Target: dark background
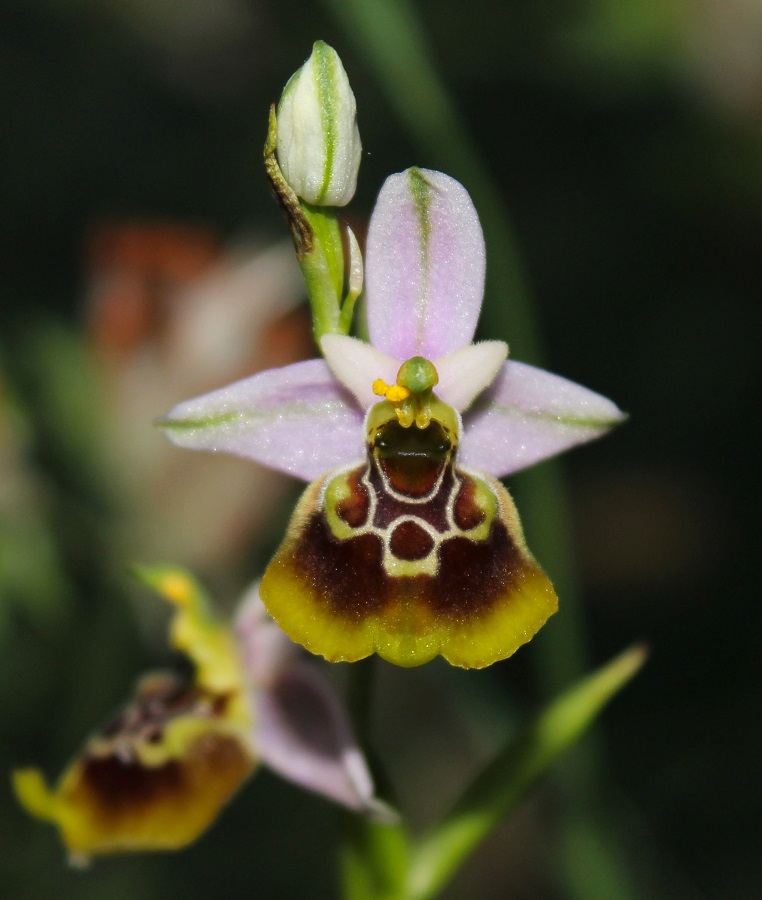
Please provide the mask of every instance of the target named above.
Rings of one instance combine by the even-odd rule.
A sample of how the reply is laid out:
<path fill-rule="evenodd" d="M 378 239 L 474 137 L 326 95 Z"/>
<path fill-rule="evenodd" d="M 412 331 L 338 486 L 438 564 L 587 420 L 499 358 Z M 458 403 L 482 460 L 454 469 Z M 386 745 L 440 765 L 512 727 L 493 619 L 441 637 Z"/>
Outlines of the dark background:
<path fill-rule="evenodd" d="M 588 667 L 602 662 L 635 640 L 647 640 L 653 653 L 645 670 L 604 714 L 596 812 L 611 828 L 614 858 L 629 887 L 615 894 L 597 847 L 560 841 L 561 820 L 574 823 L 575 799 L 554 782 L 542 790 L 469 864 L 450 896 L 579 897 L 565 851 L 591 872 L 589 897 L 759 897 L 760 712 L 757 428 L 759 350 L 752 310 L 759 305 L 762 234 L 762 11 L 743 3 L 630 1 L 423 0 L 415 5 L 436 63 L 510 214 L 551 369 L 613 397 L 631 417 L 614 435 L 565 459 Z M 162 3 L 157 0 L 1 0 L 0 13 L 2 219 L 0 228 L 0 421 L 11 438 L 0 461 L 0 763 L 3 770 L 35 760 L 54 776 L 91 726 L 119 702 L 142 667 L 164 661 L 160 630 L 123 573 L 131 560 L 116 547 L 121 502 L 99 448 L 98 384 L 89 362 L 94 340 L 87 302 L 93 283 L 92 239 L 107 225 L 194 227 L 224 246 L 255 233 L 263 241 L 283 237 L 282 222 L 259 165 L 268 105 L 318 37 L 338 48 L 357 96 L 365 157 L 352 214 L 360 227 L 385 176 L 413 164 L 444 167 L 435 150 L 425 151 L 396 115 L 362 49 L 325 4 L 236 0 Z M 86 873 L 68 871 L 52 830 L 29 820 L 0 784 L 0 882 L 7 897 L 208 897 L 223 887 L 228 897 L 334 897 L 336 811 L 264 772 L 252 781 L 198 845 L 177 855 L 103 860 Z M 530 649 L 486 673 L 463 675 L 436 664 L 411 672 L 381 670 L 375 732 L 399 784 L 403 808 L 418 825 L 446 809 L 468 769 L 487 757 L 513 717 L 536 706 Z M 233 570 L 201 570 L 228 606 L 276 539 L 288 508 Z M 511 297 L 488 295 L 490 335 L 512 341 Z M 432 711 L 428 722 L 414 711 L 419 701 Z"/>

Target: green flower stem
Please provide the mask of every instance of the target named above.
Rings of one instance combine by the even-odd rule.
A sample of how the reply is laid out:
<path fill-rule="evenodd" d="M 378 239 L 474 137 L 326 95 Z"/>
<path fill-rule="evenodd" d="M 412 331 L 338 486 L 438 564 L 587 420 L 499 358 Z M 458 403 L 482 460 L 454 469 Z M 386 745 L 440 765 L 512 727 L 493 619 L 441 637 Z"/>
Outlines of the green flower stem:
<path fill-rule="evenodd" d="M 554 701 L 478 776 L 450 813 L 422 842 L 414 853 L 403 896 L 408 900 L 427 900 L 436 896 L 469 855 L 520 802 L 538 780 L 570 746 L 584 734 L 605 704 L 634 676 L 644 662 L 644 647 L 634 647 L 620 655 L 603 667 L 580 681 Z"/>
<path fill-rule="evenodd" d="M 374 822 L 350 813 L 343 813 L 343 830 L 344 838 L 341 858 L 343 893 L 344 900 L 401 900 L 404 896 L 404 883 L 409 867 L 409 842 L 403 825 L 387 825 Z"/>
<path fill-rule="evenodd" d="M 341 877 L 344 900 L 396 900 L 401 897 L 402 886 L 409 866 L 409 840 L 405 827 L 400 823 L 391 825 L 374 822 L 346 811 L 342 817 L 343 842 L 341 860 Z M 382 795 L 385 776 L 374 763 L 368 739 L 374 682 L 377 660 L 372 656 L 351 665 L 347 673 L 346 700 L 359 744 L 371 762 L 375 778 Z"/>
<path fill-rule="evenodd" d="M 302 202 L 301 208 L 314 236 L 311 249 L 301 254 L 297 254 L 310 301 L 315 339 L 319 342 L 324 334 L 348 334 L 348 329 L 341 315 L 344 286 L 344 257 L 342 243 L 341 227 L 337 214 L 333 208 L 315 206 Z"/>
<path fill-rule="evenodd" d="M 277 134 L 277 120 L 274 107 L 271 107 L 264 151 L 265 170 L 276 198 L 285 215 L 294 241 L 297 258 L 302 271 L 311 307 L 314 334 L 317 344 L 325 334 L 348 334 L 347 315 L 342 316 L 342 304 L 344 296 L 345 265 L 341 226 L 334 208 L 315 206 L 300 199 L 286 180 L 276 158 Z"/>

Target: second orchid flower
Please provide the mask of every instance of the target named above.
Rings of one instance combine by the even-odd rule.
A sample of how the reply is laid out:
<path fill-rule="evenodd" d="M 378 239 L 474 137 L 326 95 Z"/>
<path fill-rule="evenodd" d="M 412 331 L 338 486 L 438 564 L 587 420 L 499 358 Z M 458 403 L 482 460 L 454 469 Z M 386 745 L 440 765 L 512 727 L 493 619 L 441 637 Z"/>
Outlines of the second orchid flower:
<path fill-rule="evenodd" d="M 142 568 L 137 574 L 176 609 L 170 628 L 171 642 L 194 665 L 192 678 L 169 672 L 154 672 L 141 678 L 132 699 L 108 725 L 92 736 L 52 789 L 47 786 L 41 772 L 34 768 L 16 770 L 13 777 L 16 794 L 29 813 L 57 825 L 73 862 L 81 865 L 94 856 L 122 852 L 179 849 L 202 834 L 260 761 L 288 779 L 353 810 L 386 822 L 395 820 L 395 813 L 375 797 L 373 781 L 335 688 L 266 615 L 256 584 L 243 599 L 233 627 L 217 620 L 201 587 L 185 572 L 174 567 Z"/>

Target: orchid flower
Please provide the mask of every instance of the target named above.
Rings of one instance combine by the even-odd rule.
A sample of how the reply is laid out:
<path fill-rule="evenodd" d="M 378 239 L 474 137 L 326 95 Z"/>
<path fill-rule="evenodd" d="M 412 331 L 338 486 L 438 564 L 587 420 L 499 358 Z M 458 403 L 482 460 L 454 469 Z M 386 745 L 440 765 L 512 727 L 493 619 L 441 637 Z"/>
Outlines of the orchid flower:
<path fill-rule="evenodd" d="M 478 215 L 464 186 L 443 173 L 413 168 L 386 180 L 370 220 L 365 263 L 368 343 L 340 334 L 325 334 L 320 343 L 324 358 L 261 373 L 175 407 L 160 424 L 172 441 L 188 448 L 231 452 L 312 482 L 297 506 L 284 541 L 264 575 L 261 595 L 270 614 L 294 640 L 333 661 L 354 661 L 375 653 L 400 666 L 418 665 L 439 654 L 460 667 L 481 667 L 506 657 L 531 638 L 558 607 L 553 586 L 528 551 L 514 503 L 498 479 L 600 435 L 624 417 L 605 397 L 537 368 L 507 359 L 507 345 L 497 340 L 472 344 L 484 290 L 485 246 Z"/>
<path fill-rule="evenodd" d="M 396 814 L 375 798 L 373 782 L 336 692 L 314 665 L 303 661 L 299 650 L 266 614 L 256 584 L 243 599 L 233 628 L 214 619 L 202 590 L 185 572 L 173 568 L 141 569 L 140 576 L 176 608 L 170 630 L 172 645 L 186 655 L 195 669 L 191 680 L 169 672 L 150 673 L 139 681 L 133 698 L 107 726 L 91 738 L 51 791 L 36 768 L 15 771 L 14 786 L 21 803 L 32 814 L 57 825 L 74 862 L 84 864 L 91 856 L 117 852 L 177 849 L 193 841 L 212 823 L 223 806 L 261 761 L 288 779 L 345 806 L 381 820 L 392 821 Z"/>

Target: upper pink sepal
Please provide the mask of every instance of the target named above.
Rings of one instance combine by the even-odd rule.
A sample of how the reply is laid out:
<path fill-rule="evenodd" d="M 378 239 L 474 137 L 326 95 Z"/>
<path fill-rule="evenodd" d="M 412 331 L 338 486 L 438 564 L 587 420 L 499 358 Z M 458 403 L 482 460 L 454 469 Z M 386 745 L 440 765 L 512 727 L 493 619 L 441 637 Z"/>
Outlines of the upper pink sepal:
<path fill-rule="evenodd" d="M 366 268 L 367 319 L 371 343 L 382 351 L 402 361 L 417 355 L 434 360 L 470 343 L 474 335 L 483 297 L 485 272 L 485 250 L 482 229 L 474 206 L 465 188 L 456 180 L 442 173 L 424 169 L 412 168 L 388 178 L 382 188 L 370 220 L 367 242 Z"/>

